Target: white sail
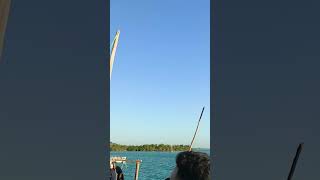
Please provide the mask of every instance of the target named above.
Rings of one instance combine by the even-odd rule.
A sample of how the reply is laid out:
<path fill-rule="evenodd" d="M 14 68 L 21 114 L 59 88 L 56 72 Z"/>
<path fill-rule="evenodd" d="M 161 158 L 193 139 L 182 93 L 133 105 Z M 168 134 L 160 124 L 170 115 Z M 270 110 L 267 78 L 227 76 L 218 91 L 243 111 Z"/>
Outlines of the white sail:
<path fill-rule="evenodd" d="M 111 78 L 113 67 L 114 62 L 115 58 L 116 51 L 119 39 L 120 33 L 120 31 L 118 30 L 115 37 L 113 42 L 112 45 L 110 57 L 110 80 Z"/>

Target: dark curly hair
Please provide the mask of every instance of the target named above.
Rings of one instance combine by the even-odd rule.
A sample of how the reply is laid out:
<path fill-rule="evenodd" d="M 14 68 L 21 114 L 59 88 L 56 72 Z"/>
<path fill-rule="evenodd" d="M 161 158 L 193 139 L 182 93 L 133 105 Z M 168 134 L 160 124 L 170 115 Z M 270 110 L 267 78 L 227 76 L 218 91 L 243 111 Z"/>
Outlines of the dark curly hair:
<path fill-rule="evenodd" d="M 208 154 L 200 152 L 186 151 L 187 152 L 182 152 L 177 155 L 176 160 L 176 164 L 178 169 L 177 174 L 178 178 L 184 180 L 209 180 L 210 178 L 210 159 L 208 155 Z"/>

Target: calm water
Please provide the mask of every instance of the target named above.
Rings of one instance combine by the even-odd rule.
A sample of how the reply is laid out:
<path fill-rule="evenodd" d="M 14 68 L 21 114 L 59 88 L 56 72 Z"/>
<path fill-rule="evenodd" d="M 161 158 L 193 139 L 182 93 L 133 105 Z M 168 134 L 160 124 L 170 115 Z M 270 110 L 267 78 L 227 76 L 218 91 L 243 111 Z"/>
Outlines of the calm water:
<path fill-rule="evenodd" d="M 138 160 L 136 159 L 142 160 L 142 162 L 140 166 L 139 176 L 139 180 L 163 180 L 168 177 L 169 177 L 172 170 L 175 166 L 175 158 L 178 152 L 111 152 L 111 156 L 123 156 L 128 158 L 126 159 L 134 160 Z M 135 167 L 135 163 L 129 163 L 128 162 L 127 167 L 123 166 L 123 170 L 125 177 L 126 180 L 132 180 L 134 179 Z M 210 154 L 210 150 L 200 150 L 209 154 Z M 118 165 L 121 167 L 121 164 Z"/>

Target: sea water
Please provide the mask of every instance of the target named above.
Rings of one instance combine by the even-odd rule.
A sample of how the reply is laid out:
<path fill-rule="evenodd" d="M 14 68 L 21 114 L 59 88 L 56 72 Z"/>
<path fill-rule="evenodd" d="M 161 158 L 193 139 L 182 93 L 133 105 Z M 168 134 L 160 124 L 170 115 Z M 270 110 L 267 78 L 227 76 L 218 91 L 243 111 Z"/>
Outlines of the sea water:
<path fill-rule="evenodd" d="M 171 172 L 175 166 L 175 158 L 178 153 L 179 152 L 153 152 L 136 151 L 132 152 L 111 152 L 111 156 L 123 157 L 127 157 L 128 160 L 142 160 L 142 163 L 140 165 L 139 176 L 139 180 L 163 180 L 168 177 L 170 177 Z M 125 177 L 126 180 L 132 180 L 134 179 L 135 171 L 136 166 L 134 162 L 132 163 L 127 163 L 127 165 L 123 165 L 122 170 L 123 170 Z M 204 152 L 208 154 L 210 154 L 210 150 L 206 149 L 203 149 L 198 151 Z M 118 164 L 118 166 L 122 166 L 121 164 Z"/>

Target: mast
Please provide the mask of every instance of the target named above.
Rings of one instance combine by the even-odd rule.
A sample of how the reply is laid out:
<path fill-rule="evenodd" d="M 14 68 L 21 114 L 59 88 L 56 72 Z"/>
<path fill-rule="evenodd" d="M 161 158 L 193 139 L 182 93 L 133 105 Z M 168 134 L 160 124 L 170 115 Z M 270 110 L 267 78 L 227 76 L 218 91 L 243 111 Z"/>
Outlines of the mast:
<path fill-rule="evenodd" d="M 6 27 L 9 14 L 11 0 L 0 0 L 0 61 L 1 63 L 2 52 L 4 41 Z"/>
<path fill-rule="evenodd" d="M 189 148 L 189 151 L 192 151 L 192 146 L 194 142 L 196 136 L 199 126 L 201 120 L 205 107 L 203 107 L 201 113 L 200 117 L 199 118 L 197 126 L 192 140 Z"/>
<path fill-rule="evenodd" d="M 120 33 L 120 31 L 118 30 L 115 37 L 113 42 L 112 44 L 110 58 L 110 78 L 111 80 L 112 71 L 115 58 L 116 51 L 119 39 Z"/>
<path fill-rule="evenodd" d="M 297 149 L 296 154 L 293 161 L 289 174 L 287 180 L 291 180 L 293 176 L 298 160 L 299 157 L 303 147 L 304 143 L 300 143 Z"/>

